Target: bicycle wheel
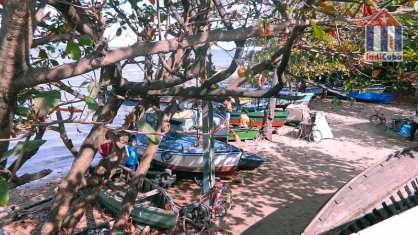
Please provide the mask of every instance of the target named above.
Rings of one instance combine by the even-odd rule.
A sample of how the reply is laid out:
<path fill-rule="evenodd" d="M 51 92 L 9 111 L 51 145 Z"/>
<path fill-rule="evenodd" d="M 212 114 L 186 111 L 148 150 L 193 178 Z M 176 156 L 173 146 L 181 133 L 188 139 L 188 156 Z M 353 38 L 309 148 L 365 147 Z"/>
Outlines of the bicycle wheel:
<path fill-rule="evenodd" d="M 309 137 L 309 141 L 311 141 L 317 143 L 321 141 L 322 139 L 322 133 L 318 130 L 314 130 L 310 133 Z"/>
<path fill-rule="evenodd" d="M 292 131 L 292 136 L 294 136 L 296 138 L 301 138 L 302 134 L 301 128 L 297 127 Z"/>
<path fill-rule="evenodd" d="M 227 186 L 224 186 L 220 195 L 218 199 L 217 205 L 215 207 L 215 216 L 218 217 L 222 217 L 226 215 L 231 208 L 232 206 L 232 193 L 231 189 Z"/>
<path fill-rule="evenodd" d="M 207 229 L 208 229 L 210 220 L 210 214 L 209 210 L 201 205 L 189 205 L 184 208 L 181 214 L 182 214 L 182 221 L 181 226 L 184 233 L 188 235 L 200 234 Z"/>
<path fill-rule="evenodd" d="M 380 120 L 378 116 L 379 115 L 374 114 L 376 115 L 373 115 L 369 116 L 369 122 L 375 125 L 379 125 L 380 124 Z"/>

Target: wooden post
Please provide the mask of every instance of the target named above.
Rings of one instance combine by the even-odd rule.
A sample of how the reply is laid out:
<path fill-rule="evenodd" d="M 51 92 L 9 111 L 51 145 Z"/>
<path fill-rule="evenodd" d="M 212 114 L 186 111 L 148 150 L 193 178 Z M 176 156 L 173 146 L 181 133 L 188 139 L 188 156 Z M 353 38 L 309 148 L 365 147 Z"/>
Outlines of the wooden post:
<path fill-rule="evenodd" d="M 214 183 L 215 175 L 213 163 L 213 157 L 214 153 L 213 146 L 214 148 L 213 127 L 213 111 L 212 102 L 205 100 L 203 103 L 203 133 L 204 133 L 203 137 L 203 141 L 204 155 L 203 154 L 204 161 L 203 184 L 203 193 L 207 193 L 212 187 Z"/>

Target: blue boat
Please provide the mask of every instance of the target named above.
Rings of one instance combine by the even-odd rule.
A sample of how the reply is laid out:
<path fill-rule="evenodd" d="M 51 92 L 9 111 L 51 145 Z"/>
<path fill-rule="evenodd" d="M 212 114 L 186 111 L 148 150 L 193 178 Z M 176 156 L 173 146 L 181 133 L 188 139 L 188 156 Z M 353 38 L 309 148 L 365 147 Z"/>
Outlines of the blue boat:
<path fill-rule="evenodd" d="M 348 93 L 348 96 L 353 98 L 359 101 L 377 103 L 388 103 L 392 102 L 395 98 L 396 94 L 395 93 L 387 92 L 378 93 L 367 91 L 368 92 L 352 91 Z"/>

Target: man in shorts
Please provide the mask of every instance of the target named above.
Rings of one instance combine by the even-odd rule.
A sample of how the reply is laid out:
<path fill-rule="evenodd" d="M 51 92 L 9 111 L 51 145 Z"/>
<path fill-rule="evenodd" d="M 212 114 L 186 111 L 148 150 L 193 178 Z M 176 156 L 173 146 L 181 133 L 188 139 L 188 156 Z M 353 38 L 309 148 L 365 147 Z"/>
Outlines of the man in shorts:
<path fill-rule="evenodd" d="M 226 106 L 225 115 L 225 127 L 228 128 L 229 128 L 230 118 L 232 110 L 233 112 L 233 107 L 234 101 L 232 97 L 228 97 L 224 102 L 225 108 Z"/>

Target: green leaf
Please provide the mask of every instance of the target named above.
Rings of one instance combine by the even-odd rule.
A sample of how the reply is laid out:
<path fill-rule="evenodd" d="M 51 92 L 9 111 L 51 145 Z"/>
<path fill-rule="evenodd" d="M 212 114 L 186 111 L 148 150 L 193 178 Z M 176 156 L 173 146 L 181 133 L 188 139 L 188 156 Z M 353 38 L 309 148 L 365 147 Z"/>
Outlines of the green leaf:
<path fill-rule="evenodd" d="M 91 46 L 93 45 L 93 41 L 91 39 L 84 35 L 83 35 L 81 36 L 80 36 L 79 40 L 79 44 L 82 45 L 87 46 Z"/>
<path fill-rule="evenodd" d="M 38 116 L 43 116 L 47 115 L 49 111 L 53 108 L 58 105 L 58 104 L 61 99 L 61 92 L 56 90 L 51 90 L 53 91 L 42 91 L 35 94 L 33 95 L 35 103 L 34 101 L 35 114 L 36 112 Z"/>
<path fill-rule="evenodd" d="M 118 28 L 116 32 L 116 36 L 120 37 L 118 36 L 120 36 L 122 32 L 122 28 L 120 28 L 122 27 Z"/>
<path fill-rule="evenodd" d="M 78 45 L 74 42 L 70 42 L 67 44 L 66 51 L 68 53 L 69 53 L 71 59 L 75 60 L 79 60 L 81 57 L 81 51 Z"/>
<path fill-rule="evenodd" d="M 58 105 L 59 102 L 61 98 L 61 92 L 57 90 L 53 90 L 49 91 L 42 91 L 36 94 L 34 94 L 34 104 L 35 112 L 40 116 L 44 116 L 53 108 Z"/>
<path fill-rule="evenodd" d="M 327 36 L 325 31 L 319 26 L 314 23 L 312 23 L 312 31 L 313 37 L 319 40 L 327 42 L 329 41 L 329 38 Z"/>
<path fill-rule="evenodd" d="M 46 98 L 51 101 L 51 103 L 57 104 L 57 103 L 61 98 L 61 92 L 58 90 L 52 90 L 48 91 L 42 91 L 34 94 L 35 99 L 36 98 L 41 97 Z"/>
<path fill-rule="evenodd" d="M 30 113 L 30 112 L 29 108 L 25 107 L 21 105 L 19 105 L 16 110 L 16 115 L 21 116 L 28 117 Z"/>
<path fill-rule="evenodd" d="M 138 131 L 143 132 L 150 133 L 154 133 L 156 132 L 154 128 L 147 122 L 144 120 L 140 120 L 136 122 L 136 125 L 138 129 Z M 160 137 L 156 135 L 148 134 L 147 133 L 147 138 L 150 143 L 157 145 L 160 143 Z"/>
<path fill-rule="evenodd" d="M 48 54 L 47 53 L 44 49 L 40 49 L 38 56 L 39 57 L 42 59 L 44 59 L 48 58 Z"/>
<path fill-rule="evenodd" d="M 59 65 L 58 61 L 52 59 L 50 60 L 49 60 L 52 65 L 54 66 L 58 66 Z"/>
<path fill-rule="evenodd" d="M 55 53 L 56 49 L 55 51 L 55 47 L 49 44 L 45 45 L 45 48 L 49 51 L 53 53 Z"/>
<path fill-rule="evenodd" d="M 88 109 L 95 111 L 97 110 L 99 106 L 96 101 L 95 101 L 93 97 L 87 96 L 86 98 L 85 96 L 85 101 L 88 107 Z"/>
<path fill-rule="evenodd" d="M 9 198 L 8 183 L 6 180 L 2 179 L 0 179 L 0 207 L 2 207 L 7 206 L 9 202 Z"/>
<path fill-rule="evenodd" d="M 35 96 L 33 95 L 39 93 L 39 91 L 34 89 L 26 89 L 21 91 L 20 91 L 17 96 L 18 100 L 18 102 L 22 103 L 26 101 L 29 98 Z"/>

